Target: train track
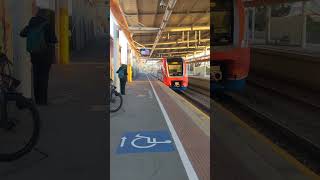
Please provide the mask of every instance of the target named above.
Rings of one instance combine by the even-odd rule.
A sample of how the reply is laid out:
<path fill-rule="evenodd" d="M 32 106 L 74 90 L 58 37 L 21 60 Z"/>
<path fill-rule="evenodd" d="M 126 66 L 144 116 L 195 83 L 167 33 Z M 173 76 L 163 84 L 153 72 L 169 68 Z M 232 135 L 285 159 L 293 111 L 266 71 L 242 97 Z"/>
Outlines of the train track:
<path fill-rule="evenodd" d="M 238 116 L 240 117 L 240 119 L 263 134 L 279 146 L 284 149 L 293 156 L 299 161 L 306 166 L 315 172 L 315 173 L 320 174 L 320 147 L 311 142 L 310 140 L 300 136 L 289 128 L 273 119 L 268 112 L 263 112 L 258 110 L 253 106 L 247 103 L 243 102 L 241 95 L 234 93 L 226 93 L 215 99 L 218 102 Z"/>
<path fill-rule="evenodd" d="M 201 110 L 201 111 L 210 116 L 210 92 L 207 91 L 209 90 L 205 90 L 197 86 L 193 86 L 189 84 L 188 89 L 185 91 L 174 91 L 179 95 L 183 97 L 183 98 L 187 100 Z M 157 77 L 152 74 L 149 74 L 155 79 L 157 79 Z"/>
<path fill-rule="evenodd" d="M 195 88 L 193 88 L 193 89 L 189 87 L 188 90 L 184 91 L 176 91 L 177 93 L 190 102 L 202 111 L 209 116 L 210 116 L 210 95 L 209 97 L 205 94 L 204 94 Z"/>
<path fill-rule="evenodd" d="M 247 79 L 247 84 L 251 86 L 259 87 L 260 88 L 268 91 L 279 96 L 287 98 L 289 100 L 301 103 L 302 104 L 309 106 L 311 108 L 313 108 L 320 109 L 320 105 L 306 100 L 302 98 L 297 97 L 292 95 L 290 95 L 286 93 L 285 92 L 278 89 L 277 88 L 269 87 L 261 83 L 259 83 L 253 80 L 249 79 Z"/>

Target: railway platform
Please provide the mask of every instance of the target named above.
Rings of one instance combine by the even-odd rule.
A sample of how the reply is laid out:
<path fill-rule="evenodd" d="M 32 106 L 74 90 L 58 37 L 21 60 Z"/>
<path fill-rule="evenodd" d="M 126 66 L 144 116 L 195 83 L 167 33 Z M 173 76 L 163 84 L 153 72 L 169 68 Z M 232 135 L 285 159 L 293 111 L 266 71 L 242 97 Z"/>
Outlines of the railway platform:
<path fill-rule="evenodd" d="M 127 88 L 123 106 L 118 112 L 110 114 L 111 140 L 110 147 L 111 180 L 134 179 L 144 180 L 155 179 L 173 179 L 177 180 L 192 179 L 197 179 L 210 180 L 210 122 L 209 117 L 187 101 L 160 82 L 154 79 L 151 75 L 140 73 L 134 81 Z M 142 139 L 136 140 L 140 137 L 145 139 L 150 138 L 157 141 L 156 145 L 149 143 Z"/>

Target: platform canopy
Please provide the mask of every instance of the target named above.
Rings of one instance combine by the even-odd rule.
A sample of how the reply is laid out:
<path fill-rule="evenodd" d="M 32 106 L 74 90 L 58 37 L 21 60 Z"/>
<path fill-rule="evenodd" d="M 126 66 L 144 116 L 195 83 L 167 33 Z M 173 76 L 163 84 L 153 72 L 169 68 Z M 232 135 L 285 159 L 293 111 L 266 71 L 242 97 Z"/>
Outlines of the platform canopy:
<path fill-rule="evenodd" d="M 278 4 L 283 3 L 287 3 L 307 1 L 309 0 L 242 0 L 245 6 L 248 7 L 252 7 L 264 5 Z"/>
<path fill-rule="evenodd" d="M 128 25 L 128 29 L 137 47 L 141 49 L 150 49 L 150 58 L 156 58 L 170 56 L 184 56 L 204 51 L 210 46 L 210 0 L 120 0 L 119 3 L 122 10 L 122 14 Z"/>

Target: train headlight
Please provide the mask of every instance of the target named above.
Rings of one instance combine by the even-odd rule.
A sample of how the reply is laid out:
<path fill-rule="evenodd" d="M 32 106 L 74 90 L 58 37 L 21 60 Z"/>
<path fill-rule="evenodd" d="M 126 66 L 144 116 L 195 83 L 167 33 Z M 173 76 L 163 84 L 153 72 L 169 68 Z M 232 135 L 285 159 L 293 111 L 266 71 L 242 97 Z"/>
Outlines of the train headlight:
<path fill-rule="evenodd" d="M 214 81 L 218 81 L 222 80 L 222 73 L 220 67 L 221 66 L 212 66 L 211 68 L 211 72 L 212 78 Z"/>
<path fill-rule="evenodd" d="M 221 78 L 221 73 L 216 73 L 215 75 L 214 73 L 214 77 L 216 80 L 220 80 Z"/>

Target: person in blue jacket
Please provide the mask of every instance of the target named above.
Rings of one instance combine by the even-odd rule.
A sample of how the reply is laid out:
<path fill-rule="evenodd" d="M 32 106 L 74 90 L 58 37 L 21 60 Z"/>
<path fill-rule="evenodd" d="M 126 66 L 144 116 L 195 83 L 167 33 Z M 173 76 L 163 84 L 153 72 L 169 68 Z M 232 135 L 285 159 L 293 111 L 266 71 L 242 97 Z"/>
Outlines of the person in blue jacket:
<path fill-rule="evenodd" d="M 50 68 L 53 62 L 54 57 L 55 53 L 55 45 L 57 42 L 57 36 L 56 38 L 54 27 L 50 21 L 50 10 L 44 9 L 38 9 L 36 16 L 32 17 L 29 22 L 27 26 L 19 33 L 21 37 L 27 38 L 27 49 L 30 54 L 31 58 L 33 73 L 34 92 L 36 104 L 41 105 L 48 105 L 47 98 L 48 84 Z"/>
<path fill-rule="evenodd" d="M 125 95 L 125 88 L 127 80 L 127 66 L 125 64 L 121 64 L 120 68 L 118 69 L 116 73 L 118 73 L 118 76 L 120 80 L 120 90 L 122 95 Z"/>

